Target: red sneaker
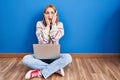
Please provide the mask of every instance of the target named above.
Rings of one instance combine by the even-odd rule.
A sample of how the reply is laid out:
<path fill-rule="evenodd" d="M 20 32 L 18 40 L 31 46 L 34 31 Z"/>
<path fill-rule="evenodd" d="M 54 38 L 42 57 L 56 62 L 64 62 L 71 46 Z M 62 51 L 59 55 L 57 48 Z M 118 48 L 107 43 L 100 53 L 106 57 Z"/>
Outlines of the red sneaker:
<path fill-rule="evenodd" d="M 41 77 L 41 71 L 39 70 L 31 70 L 27 72 L 25 76 L 25 79 L 30 79 L 34 77 Z"/>
<path fill-rule="evenodd" d="M 63 68 L 59 69 L 56 73 L 60 74 L 62 76 L 66 75 L 65 74 Z"/>

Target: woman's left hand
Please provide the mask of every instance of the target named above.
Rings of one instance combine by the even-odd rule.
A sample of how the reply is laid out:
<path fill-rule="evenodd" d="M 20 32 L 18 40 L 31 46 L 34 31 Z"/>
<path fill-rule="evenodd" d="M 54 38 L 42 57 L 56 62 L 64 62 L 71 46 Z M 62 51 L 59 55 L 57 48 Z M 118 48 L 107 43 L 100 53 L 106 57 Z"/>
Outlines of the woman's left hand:
<path fill-rule="evenodd" d="M 57 10 L 52 19 L 52 24 L 55 24 L 57 16 Z"/>

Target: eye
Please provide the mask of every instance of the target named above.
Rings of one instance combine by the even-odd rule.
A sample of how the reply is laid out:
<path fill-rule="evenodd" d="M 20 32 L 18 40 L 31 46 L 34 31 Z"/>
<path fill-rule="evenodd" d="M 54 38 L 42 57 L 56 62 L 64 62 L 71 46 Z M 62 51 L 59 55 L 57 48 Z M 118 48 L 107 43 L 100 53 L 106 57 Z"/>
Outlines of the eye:
<path fill-rule="evenodd" d="M 51 14 L 54 14 L 54 12 L 51 12 Z"/>
<path fill-rule="evenodd" d="M 46 14 L 49 14 L 49 12 L 46 12 Z"/>

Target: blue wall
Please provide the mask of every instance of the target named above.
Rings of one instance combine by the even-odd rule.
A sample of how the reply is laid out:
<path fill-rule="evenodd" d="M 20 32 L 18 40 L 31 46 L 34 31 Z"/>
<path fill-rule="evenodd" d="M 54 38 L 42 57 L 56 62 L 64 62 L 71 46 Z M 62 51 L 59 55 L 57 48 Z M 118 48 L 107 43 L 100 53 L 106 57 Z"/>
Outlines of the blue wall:
<path fill-rule="evenodd" d="M 32 46 L 33 43 L 37 43 L 37 39 L 35 33 L 35 27 L 36 23 L 38 20 L 42 20 L 43 11 L 46 5 L 50 4 L 54 4 L 58 10 L 59 16 L 59 20 L 63 22 L 64 23 L 65 33 L 64 37 L 60 40 L 61 48 L 61 52 L 65 52 L 80 53 L 84 52 L 85 53 L 120 53 L 120 1 L 118 0 L 0 0 L 0 52 L 27 52 L 31 52 L 33 51 Z"/>

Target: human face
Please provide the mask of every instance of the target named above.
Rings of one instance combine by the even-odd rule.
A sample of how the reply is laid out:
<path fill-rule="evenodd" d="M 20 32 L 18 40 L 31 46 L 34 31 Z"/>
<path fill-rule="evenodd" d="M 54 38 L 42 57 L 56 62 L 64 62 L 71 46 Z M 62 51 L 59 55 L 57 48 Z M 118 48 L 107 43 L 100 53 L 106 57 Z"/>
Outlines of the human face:
<path fill-rule="evenodd" d="M 52 20 L 53 16 L 54 16 L 55 12 L 53 8 L 47 8 L 45 13 L 47 17 L 51 24 Z"/>

